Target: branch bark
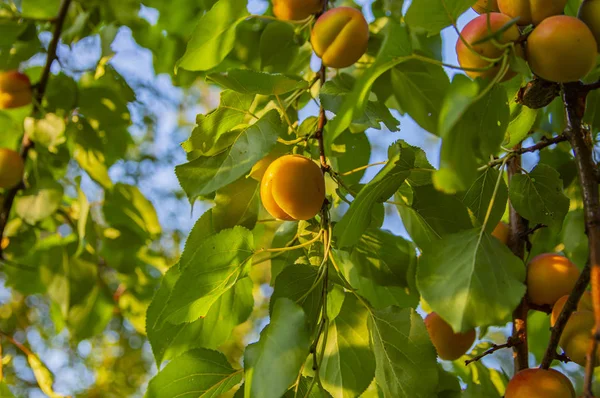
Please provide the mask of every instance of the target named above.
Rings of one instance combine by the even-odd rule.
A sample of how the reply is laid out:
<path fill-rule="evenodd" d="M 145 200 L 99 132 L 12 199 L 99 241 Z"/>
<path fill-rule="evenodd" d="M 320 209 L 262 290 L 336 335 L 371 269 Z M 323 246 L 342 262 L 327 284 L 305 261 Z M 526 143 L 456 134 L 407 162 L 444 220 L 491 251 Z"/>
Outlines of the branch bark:
<path fill-rule="evenodd" d="M 53 21 L 55 24 L 52 39 L 48 47 L 46 61 L 39 82 L 35 87 L 33 117 L 38 116 L 41 112 L 42 103 L 47 86 L 50 77 L 51 67 L 54 61 L 57 57 L 56 53 L 67 14 L 72 0 L 63 0 L 60 7 L 58 16 Z M 17 192 L 24 188 L 23 182 L 7 192 L 0 213 L 0 238 L 4 236 L 4 233 Z M 22 140 L 20 152 L 22 159 L 26 162 L 30 150 L 33 146 L 33 143 L 26 132 Z M 0 246 L 0 259 L 3 255 L 2 250 Z"/>

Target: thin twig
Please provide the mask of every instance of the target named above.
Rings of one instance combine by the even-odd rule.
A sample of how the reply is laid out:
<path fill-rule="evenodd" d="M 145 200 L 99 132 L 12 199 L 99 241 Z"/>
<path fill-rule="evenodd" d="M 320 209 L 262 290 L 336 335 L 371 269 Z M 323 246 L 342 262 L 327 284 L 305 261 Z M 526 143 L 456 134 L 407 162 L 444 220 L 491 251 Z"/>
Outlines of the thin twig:
<path fill-rule="evenodd" d="M 519 339 L 513 339 L 511 336 L 507 341 L 507 343 L 501 344 L 492 344 L 492 347 L 487 350 L 481 354 L 474 357 L 465 361 L 465 365 L 469 365 L 469 364 L 474 362 L 479 361 L 483 358 L 495 352 L 505 348 L 511 348 L 520 345 L 523 341 Z"/>
<path fill-rule="evenodd" d="M 555 137 L 550 138 L 542 137 L 540 141 L 536 144 L 532 146 L 524 148 L 520 148 L 516 150 L 509 151 L 508 154 L 503 157 L 495 159 L 487 163 L 482 169 L 498 166 L 498 165 L 502 164 L 505 157 L 512 157 L 521 155 L 526 153 L 535 152 L 555 144 L 566 141 L 569 139 L 563 134 Z"/>

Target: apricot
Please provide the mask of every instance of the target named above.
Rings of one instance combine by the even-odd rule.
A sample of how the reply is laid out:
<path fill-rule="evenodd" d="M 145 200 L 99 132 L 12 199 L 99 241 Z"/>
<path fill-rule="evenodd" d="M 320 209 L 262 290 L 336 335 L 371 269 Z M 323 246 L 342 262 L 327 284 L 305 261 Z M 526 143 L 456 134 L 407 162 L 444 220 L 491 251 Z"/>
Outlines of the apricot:
<path fill-rule="evenodd" d="M 425 324 L 431 340 L 437 351 L 440 358 L 446 360 L 456 360 L 466 353 L 468 349 L 472 346 L 476 337 L 475 329 L 464 333 L 455 333 L 449 324 L 445 321 L 436 313 L 432 311 L 425 319 Z"/>
<path fill-rule="evenodd" d="M 493 229 L 492 236 L 493 236 L 500 240 L 502 243 L 507 244 L 509 238 L 510 232 L 510 230 L 509 225 L 504 222 L 500 221 L 497 225 L 494 230 Z"/>
<path fill-rule="evenodd" d="M 488 12 L 497 12 L 499 11 L 498 4 L 498 0 L 478 0 L 476 4 L 472 7 L 476 13 L 482 14 Z"/>
<path fill-rule="evenodd" d="M 483 71 L 466 70 L 465 73 L 472 78 L 480 77 L 490 79 L 494 77 L 498 74 L 500 68 L 500 64 L 490 67 L 490 61 L 480 58 L 482 57 L 494 59 L 501 57 L 505 50 L 499 48 L 490 40 L 484 42 L 479 44 L 474 45 L 472 44 L 499 30 L 511 20 L 508 16 L 500 13 L 490 13 L 478 16 L 467 24 L 463 29 L 456 45 L 456 51 L 459 63 L 464 68 L 479 69 L 490 68 Z M 521 36 L 517 26 L 513 25 L 501 34 L 498 42 L 502 44 L 516 41 Z M 502 80 L 508 80 L 514 76 L 516 72 L 508 71 Z M 522 54 L 522 49 L 518 44 L 515 48 L 520 57 Z M 469 45 L 465 44 L 466 41 Z"/>
<path fill-rule="evenodd" d="M 30 104 L 32 101 L 32 94 L 31 83 L 28 76 L 15 70 L 4 72 L 0 72 L 0 109 L 18 108 Z"/>
<path fill-rule="evenodd" d="M 311 43 L 314 51 L 321 59 L 324 65 L 335 68 L 342 68 L 350 66 L 360 59 L 366 53 L 369 36 L 369 31 L 368 24 L 362 13 L 358 10 L 350 7 L 339 7 L 330 10 L 323 14 L 316 22 L 311 33 Z"/>
<path fill-rule="evenodd" d="M 0 148 L 0 188 L 9 189 L 19 184 L 22 180 L 24 169 L 24 163 L 19 153 L 7 148 Z"/>
<path fill-rule="evenodd" d="M 544 20 L 532 31 L 527 40 L 527 59 L 532 71 L 542 79 L 560 83 L 576 81 L 587 75 L 596 65 L 597 44 L 593 34 L 584 22 L 574 17 L 561 15 L 551 17 Z"/>
<path fill-rule="evenodd" d="M 600 0 L 584 0 L 580 7 L 578 14 L 578 18 L 582 20 L 586 24 L 593 34 L 596 40 L 599 51 L 600 49 Z"/>
<path fill-rule="evenodd" d="M 565 257 L 554 253 L 545 253 L 534 257 L 529 263 L 527 271 L 527 275 L 528 295 L 530 302 L 539 305 L 554 305 L 558 299 L 571 292 L 579 276 L 579 271 L 575 264 L 574 264 Z"/>
<path fill-rule="evenodd" d="M 260 194 L 264 207 L 274 218 L 285 220 L 307 220 L 315 216 L 320 210 L 325 198 L 325 183 L 323 174 L 320 167 L 310 159 L 299 155 L 285 155 L 272 162 L 267 169 L 261 181 Z"/>
<path fill-rule="evenodd" d="M 270 153 L 264 157 L 257 162 L 250 171 L 249 176 L 253 179 L 259 182 L 261 181 L 266 171 L 270 164 L 278 158 L 278 155 L 274 153 Z"/>
<path fill-rule="evenodd" d="M 273 13 L 278 19 L 285 20 L 302 20 L 308 18 L 311 14 L 315 14 L 321 11 L 323 4 L 322 0 L 273 0 Z"/>
<path fill-rule="evenodd" d="M 562 14 L 566 5 L 568 0 L 498 0 L 499 11 L 511 18 L 519 18 L 516 24 L 523 26 L 531 24 L 538 25 L 546 18 L 557 15 Z"/>
<path fill-rule="evenodd" d="M 551 326 L 554 326 L 565 304 L 568 299 L 569 295 L 566 295 L 557 300 L 553 307 L 551 315 Z M 591 292 L 586 291 L 580 300 L 577 306 L 576 311 L 593 311 L 593 305 L 591 296 Z"/>
<path fill-rule="evenodd" d="M 548 370 L 537 368 L 533 368 L 520 371 L 511 379 L 506 388 L 504 398 L 574 398 L 576 397 L 574 388 L 570 380 L 563 374 L 553 369 Z"/>

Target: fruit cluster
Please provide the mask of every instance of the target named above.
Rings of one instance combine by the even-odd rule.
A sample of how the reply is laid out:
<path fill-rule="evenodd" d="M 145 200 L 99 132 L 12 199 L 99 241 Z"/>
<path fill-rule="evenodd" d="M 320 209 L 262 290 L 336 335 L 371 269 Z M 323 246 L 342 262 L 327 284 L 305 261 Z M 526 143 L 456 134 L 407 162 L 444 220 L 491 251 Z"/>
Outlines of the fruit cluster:
<path fill-rule="evenodd" d="M 479 0 L 473 7 L 480 15 L 467 24 L 461 32 L 456 48 L 459 63 L 470 77 L 495 78 L 501 71 L 501 60 L 507 51 L 512 51 L 515 56 L 525 57 L 533 73 L 543 79 L 554 82 L 563 83 L 577 81 L 583 78 L 594 68 L 600 43 L 600 0 L 585 0 L 579 11 L 579 18 L 563 15 L 567 0 L 540 1 L 536 0 Z M 533 24 L 533 30 L 526 36 L 522 36 L 520 29 Z M 514 71 L 509 70 L 501 78 L 506 81 L 515 75 Z"/>

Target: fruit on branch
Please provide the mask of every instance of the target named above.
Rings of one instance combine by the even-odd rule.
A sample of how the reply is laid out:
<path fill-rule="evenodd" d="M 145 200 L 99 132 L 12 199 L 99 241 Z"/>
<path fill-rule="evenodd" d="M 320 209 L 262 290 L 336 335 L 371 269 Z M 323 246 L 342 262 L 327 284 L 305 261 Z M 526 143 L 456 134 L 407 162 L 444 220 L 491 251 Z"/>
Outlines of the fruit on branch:
<path fill-rule="evenodd" d="M 495 44 L 504 44 L 517 41 L 520 37 L 520 33 L 517 26 L 513 25 L 500 34 L 499 38 L 495 40 L 488 40 L 478 44 L 473 44 L 489 36 L 498 31 L 510 22 L 510 18 L 504 14 L 498 13 L 489 13 L 478 16 L 467 24 L 463 29 L 456 45 L 456 51 L 459 63 L 462 68 L 469 69 L 485 69 L 480 71 L 470 70 L 465 70 L 466 74 L 473 78 L 479 77 L 491 79 L 497 75 L 501 66 L 501 59 L 506 49 L 500 48 Z M 507 80 L 513 77 L 515 73 L 509 70 L 505 75 L 502 80 Z M 515 44 L 515 50 L 518 56 L 522 56 L 522 49 L 519 44 Z M 489 27 L 488 24 L 488 15 L 489 17 Z M 488 60 L 493 59 L 497 61 Z"/>
<path fill-rule="evenodd" d="M 323 14 L 316 22 L 311 33 L 311 43 L 314 51 L 321 59 L 324 65 L 335 68 L 342 68 L 350 66 L 360 59 L 363 56 L 367 49 L 369 34 L 368 24 L 362 13 L 358 10 L 350 7 L 339 7 L 330 10 Z"/>
<path fill-rule="evenodd" d="M 476 4 L 472 7 L 477 13 L 482 14 L 488 12 L 497 12 L 499 11 L 498 4 L 498 0 L 478 0 Z"/>
<path fill-rule="evenodd" d="M 593 34 L 596 40 L 599 49 L 600 51 L 600 0 L 584 0 L 580 7 L 578 14 L 578 18 L 582 20 L 586 24 Z"/>
<path fill-rule="evenodd" d="M 494 230 L 493 229 L 492 236 L 493 236 L 500 240 L 502 243 L 507 244 L 509 238 L 510 232 L 509 225 L 502 221 L 497 224 L 497 225 Z"/>
<path fill-rule="evenodd" d="M 298 155 L 285 155 L 272 162 L 266 170 L 261 182 L 260 193 L 264 207 L 274 218 L 285 220 L 307 220 L 314 217 L 320 210 L 325 198 L 325 183 L 323 174 L 320 167 L 309 158 Z"/>
<path fill-rule="evenodd" d="M 440 358 L 446 360 L 456 360 L 466 353 L 469 348 L 473 345 L 476 337 L 476 333 L 474 329 L 463 333 L 455 333 L 450 325 L 445 321 L 436 313 L 432 311 L 425 319 L 425 324 L 431 340 L 437 351 Z"/>
<path fill-rule="evenodd" d="M 566 325 L 559 341 L 560 346 L 572 361 L 582 366 L 586 365 L 586 357 L 595 324 L 591 294 L 586 291 L 578 303 L 577 310 L 573 312 Z M 554 306 L 551 316 L 551 325 L 554 326 L 568 298 L 567 294 L 558 300 Z M 597 366 L 600 365 L 600 352 L 597 352 L 596 362 Z"/>
<path fill-rule="evenodd" d="M 273 13 L 278 19 L 285 20 L 302 20 L 307 18 L 312 14 L 318 13 L 322 8 L 322 0 L 273 0 Z"/>
<path fill-rule="evenodd" d="M 9 189 L 19 184 L 22 180 L 24 169 L 24 163 L 19 153 L 7 148 L 0 148 L 0 188 Z"/>
<path fill-rule="evenodd" d="M 32 101 L 32 94 L 31 83 L 28 76 L 15 70 L 4 72 L 0 72 L 0 109 L 18 108 L 30 104 Z"/>
<path fill-rule="evenodd" d="M 504 398 L 574 398 L 576 397 L 574 388 L 570 380 L 563 374 L 553 369 L 548 370 L 537 368 L 525 369 L 517 373 L 510 381 L 507 386 Z"/>
<path fill-rule="evenodd" d="M 561 15 L 551 17 L 544 20 L 532 31 L 527 40 L 527 59 L 533 72 L 540 77 L 547 80 L 560 83 L 578 81 L 589 73 L 596 66 L 597 44 L 593 34 L 584 22 L 574 17 Z"/>
<path fill-rule="evenodd" d="M 529 263 L 527 270 L 527 280 L 529 301 L 537 305 L 553 305 L 563 296 L 570 293 L 575 285 L 580 273 L 576 265 L 563 256 L 553 253 L 545 253 L 534 257 Z"/>
<path fill-rule="evenodd" d="M 567 0 L 498 0 L 498 5 L 501 12 L 507 15 L 511 18 L 519 18 L 517 24 L 522 26 L 532 24 L 537 25 L 547 18 L 556 15 L 562 14 L 567 3 Z"/>

